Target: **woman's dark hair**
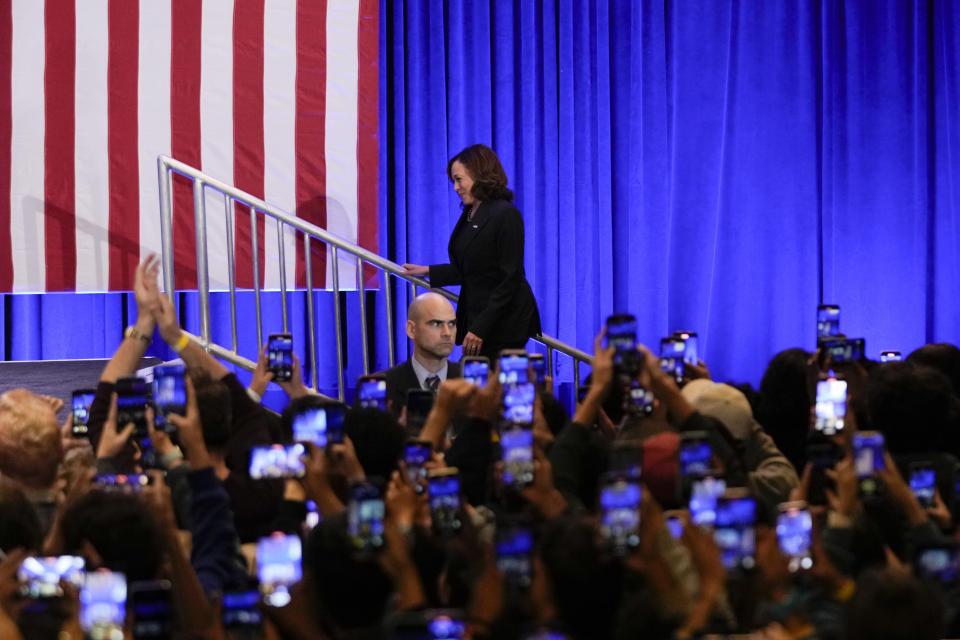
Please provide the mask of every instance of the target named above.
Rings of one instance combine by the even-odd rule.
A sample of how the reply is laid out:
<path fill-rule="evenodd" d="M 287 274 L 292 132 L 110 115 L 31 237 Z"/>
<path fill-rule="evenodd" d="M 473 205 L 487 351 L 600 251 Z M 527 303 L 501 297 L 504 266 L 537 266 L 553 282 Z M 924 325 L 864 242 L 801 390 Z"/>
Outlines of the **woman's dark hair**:
<path fill-rule="evenodd" d="M 795 467 L 798 473 L 802 473 L 806 460 L 806 446 L 810 420 L 810 408 L 813 403 L 808 386 L 808 364 L 809 355 L 804 349 L 794 348 L 781 351 L 769 363 L 760 385 L 760 400 L 755 412 L 756 419 L 781 451 Z"/>
<path fill-rule="evenodd" d="M 466 169 L 474 181 L 471 191 L 472 195 L 481 202 L 496 200 L 512 201 L 514 196 L 512 191 L 507 188 L 507 176 L 495 152 L 490 148 L 481 144 L 475 144 L 464 149 L 450 159 L 447 166 L 447 176 L 452 180 L 452 166 L 454 162 L 460 162 Z"/>

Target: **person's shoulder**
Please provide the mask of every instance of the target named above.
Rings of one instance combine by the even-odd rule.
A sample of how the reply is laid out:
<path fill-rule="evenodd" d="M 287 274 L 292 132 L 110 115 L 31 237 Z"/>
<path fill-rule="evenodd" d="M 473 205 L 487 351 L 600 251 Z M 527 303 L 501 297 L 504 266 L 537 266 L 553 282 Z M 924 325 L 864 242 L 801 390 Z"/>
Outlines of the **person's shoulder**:
<path fill-rule="evenodd" d="M 382 375 L 390 381 L 413 372 L 413 368 L 410 360 L 406 360 L 392 367 L 379 372 L 377 375 Z"/>
<path fill-rule="evenodd" d="M 512 201 L 501 199 L 497 199 L 484 203 L 485 205 L 490 207 L 490 212 L 494 214 L 508 214 L 513 213 L 520 214 L 519 210 Z"/>

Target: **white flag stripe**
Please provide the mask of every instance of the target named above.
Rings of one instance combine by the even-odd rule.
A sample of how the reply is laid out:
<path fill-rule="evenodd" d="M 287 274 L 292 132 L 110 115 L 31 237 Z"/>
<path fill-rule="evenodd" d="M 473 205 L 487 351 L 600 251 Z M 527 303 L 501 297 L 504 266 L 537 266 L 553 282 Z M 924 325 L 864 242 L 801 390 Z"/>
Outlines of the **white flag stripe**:
<path fill-rule="evenodd" d="M 157 156 L 170 153 L 171 141 L 170 106 L 171 20 L 171 0 L 140 0 L 138 68 L 138 143 L 139 147 L 140 239 L 142 256 L 162 251 L 160 227 Z"/>
<path fill-rule="evenodd" d="M 111 184 L 110 143 L 111 123 L 110 28 L 111 0 L 76 1 L 75 25 L 59 19 L 53 29 L 75 28 L 75 33 L 47 33 L 45 14 L 49 0 L 9 0 L 12 17 L 12 94 L 11 179 L 10 198 L 13 275 L 12 292 L 43 292 L 60 256 L 47 255 L 45 237 L 45 149 L 53 142 L 45 134 L 73 125 L 74 231 L 76 291 L 101 291 L 110 289 L 111 263 L 112 257 L 109 244 L 111 214 L 138 218 L 140 255 L 162 252 L 157 183 L 157 155 L 171 153 L 171 88 L 176 80 L 171 64 L 172 38 L 172 0 L 130 0 L 139 4 L 137 72 L 137 200 L 127 210 L 110 212 L 112 192 L 123 184 Z M 365 102 L 358 99 L 358 48 L 359 0 L 330 0 L 327 4 L 326 33 L 315 34 L 314 46 L 326 48 L 324 135 L 325 193 L 315 195 L 327 197 L 327 229 L 348 240 L 358 240 L 358 108 Z M 293 215 L 297 209 L 297 0 L 265 0 L 263 62 L 264 199 Z M 200 115 L 199 146 L 202 170 L 226 183 L 234 182 L 234 0 L 202 0 Z M 46 44 L 75 39 L 74 102 L 65 108 L 74 122 L 46 121 Z M 222 289 L 228 285 L 225 206 L 220 195 L 210 190 L 205 198 L 208 224 L 207 246 L 211 288 Z M 275 223 L 268 219 L 263 245 L 264 289 L 278 289 L 280 284 L 279 251 Z M 284 229 L 285 276 L 288 287 L 295 287 L 298 242 L 293 231 Z M 355 262 L 347 257 L 339 265 L 341 286 L 355 287 Z M 327 282 L 313 282 L 316 287 L 332 287 L 331 260 L 327 261 Z"/>
<path fill-rule="evenodd" d="M 201 117 L 201 159 L 203 171 L 228 184 L 233 184 L 233 159 L 234 153 L 233 128 L 233 0 L 203 0 L 202 12 L 200 113 Z M 206 189 L 207 242 L 209 282 L 212 289 L 228 289 L 227 239 L 223 195 L 211 189 Z"/>
<path fill-rule="evenodd" d="M 14 0 L 12 7 L 12 61 L 11 96 L 12 100 L 11 173 L 11 244 L 14 269 L 14 291 L 43 291 L 46 283 L 45 253 L 44 202 L 45 187 L 44 142 L 45 123 L 44 80 L 45 56 L 44 3 L 33 0 Z"/>
<path fill-rule="evenodd" d="M 264 16 L 264 199 L 293 216 L 296 212 L 295 155 L 295 128 L 296 102 L 288 97 L 296 95 L 296 0 L 266 0 Z M 268 223 L 265 230 L 265 260 L 264 287 L 279 290 L 278 243 L 274 224 Z M 295 284 L 296 238 L 290 227 L 285 227 L 285 271 L 287 285 L 292 288 Z"/>
<path fill-rule="evenodd" d="M 109 267 L 109 192 L 108 131 L 108 72 L 109 32 L 104 27 L 108 20 L 108 0 L 84 0 L 76 15 L 76 37 L 75 154 L 76 270 L 76 291 L 102 291 L 108 287 Z"/>
<path fill-rule="evenodd" d="M 358 233 L 357 170 L 358 96 L 358 54 L 359 0 L 342 0 L 328 4 L 327 18 L 326 51 L 327 55 L 325 139 L 327 214 L 327 230 L 356 244 Z M 340 288 L 356 288 L 356 261 L 351 257 L 338 261 Z M 328 255 L 327 266 L 327 281 L 332 288 L 332 256 Z"/>

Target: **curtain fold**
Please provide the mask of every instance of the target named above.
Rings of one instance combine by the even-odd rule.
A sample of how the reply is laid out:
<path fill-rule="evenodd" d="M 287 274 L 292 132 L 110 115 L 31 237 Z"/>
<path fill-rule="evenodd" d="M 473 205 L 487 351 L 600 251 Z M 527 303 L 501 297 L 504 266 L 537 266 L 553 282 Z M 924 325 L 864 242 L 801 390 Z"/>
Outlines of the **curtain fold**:
<path fill-rule="evenodd" d="M 397 262 L 441 263 L 460 206 L 445 174 L 448 157 L 476 141 L 493 146 L 504 164 L 526 227 L 525 268 L 540 306 L 544 331 L 585 350 L 610 312 L 637 314 L 640 339 L 656 349 L 659 338 L 676 329 L 699 331 L 703 357 L 718 378 L 757 382 L 769 357 L 785 347 L 815 347 L 815 306 L 820 302 L 841 304 L 841 330 L 853 337 L 865 336 L 870 357 L 885 349 L 911 350 L 928 341 L 960 341 L 960 12 L 954 3 L 883 0 L 676 3 L 659 0 L 527 0 L 487 3 L 470 0 L 381 0 L 380 66 L 381 252 Z M 113 296 L 5 297 L 4 356 L 14 359 L 107 356 L 114 350 L 130 300 Z M 403 357 L 405 309 L 413 292 L 398 286 L 394 301 L 394 332 Z M 356 300 L 349 297 L 346 329 L 351 367 L 357 367 Z M 377 323 L 374 344 L 376 368 L 386 366 L 385 324 Z M 570 363 L 560 358 L 557 377 L 571 379 Z M 300 299 L 291 312 L 301 326 L 306 312 Z M 332 338 L 319 348 L 329 365 Z M 385 303 L 382 291 L 371 295 L 378 308 Z M 331 314 L 330 297 L 316 300 Z"/>

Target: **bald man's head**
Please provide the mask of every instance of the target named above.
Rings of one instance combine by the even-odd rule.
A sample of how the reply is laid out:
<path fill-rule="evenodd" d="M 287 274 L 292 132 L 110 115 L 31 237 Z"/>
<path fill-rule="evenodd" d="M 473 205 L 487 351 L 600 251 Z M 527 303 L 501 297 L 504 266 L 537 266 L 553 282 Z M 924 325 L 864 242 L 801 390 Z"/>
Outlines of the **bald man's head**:
<path fill-rule="evenodd" d="M 445 360 L 453 350 L 456 331 L 456 317 L 454 309 L 450 302 L 441 295 L 431 292 L 426 292 L 416 297 L 409 307 L 406 327 L 407 335 L 413 340 L 416 354 L 420 360 Z"/>

